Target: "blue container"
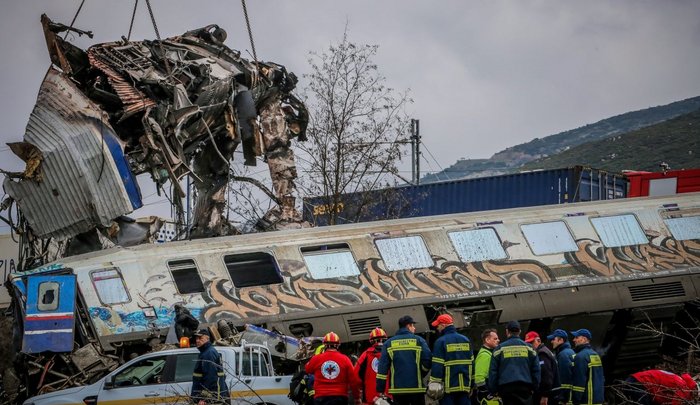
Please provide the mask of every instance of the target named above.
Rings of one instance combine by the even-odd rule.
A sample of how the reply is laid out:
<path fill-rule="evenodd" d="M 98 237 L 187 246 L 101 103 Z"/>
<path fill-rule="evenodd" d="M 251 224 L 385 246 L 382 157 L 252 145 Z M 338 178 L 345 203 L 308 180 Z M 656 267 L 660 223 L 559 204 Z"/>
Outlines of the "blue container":
<path fill-rule="evenodd" d="M 336 224 L 445 214 L 575 202 L 626 198 L 628 181 L 625 175 L 577 166 L 570 168 L 545 170 L 480 178 L 406 186 L 363 193 L 344 194 L 336 203 L 326 197 L 316 197 L 304 199 L 304 219 L 318 226 L 328 225 L 330 219 L 329 212 L 335 210 L 338 215 Z"/>

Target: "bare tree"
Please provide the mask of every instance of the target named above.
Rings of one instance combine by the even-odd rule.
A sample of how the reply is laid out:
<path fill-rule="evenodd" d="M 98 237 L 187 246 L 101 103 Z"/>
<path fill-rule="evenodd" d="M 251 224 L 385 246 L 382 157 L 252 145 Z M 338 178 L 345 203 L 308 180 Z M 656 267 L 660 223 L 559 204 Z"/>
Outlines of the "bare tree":
<path fill-rule="evenodd" d="M 322 211 L 328 214 L 328 224 L 336 224 L 341 220 L 354 223 L 369 203 L 367 192 L 396 184 L 400 176 L 396 166 L 401 160 L 410 122 L 403 109 L 411 102 L 407 91 L 399 92 L 387 86 L 385 78 L 374 61 L 378 49 L 377 45 L 356 44 L 350 41 L 346 30 L 340 43 L 332 45 L 323 53 L 310 53 L 309 61 L 311 73 L 305 76 L 309 83 L 304 90 L 311 118 L 307 132 L 308 142 L 299 145 L 301 164 L 306 173 L 299 186 L 306 196 L 322 196 Z M 341 196 L 347 193 L 354 193 L 352 207 L 343 202 Z"/>

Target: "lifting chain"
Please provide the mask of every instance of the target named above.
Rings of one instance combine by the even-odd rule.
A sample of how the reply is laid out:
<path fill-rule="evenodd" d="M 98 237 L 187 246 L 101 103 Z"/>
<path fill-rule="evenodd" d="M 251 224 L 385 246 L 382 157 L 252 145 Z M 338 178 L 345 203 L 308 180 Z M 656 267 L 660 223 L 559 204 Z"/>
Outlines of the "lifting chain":
<path fill-rule="evenodd" d="M 159 47 L 161 51 L 166 70 L 169 76 L 171 76 L 171 71 L 169 63 L 163 47 L 161 38 L 155 19 L 153 11 L 151 7 L 150 0 L 146 0 L 146 4 L 149 12 L 152 23 L 158 42 Z"/>
<path fill-rule="evenodd" d="M 241 0 L 245 19 L 248 33 L 251 45 L 252 53 L 254 61 L 256 66 L 258 65 L 258 61 L 256 53 L 252 31 L 251 27 L 247 10 L 246 2 L 245 0 Z"/>

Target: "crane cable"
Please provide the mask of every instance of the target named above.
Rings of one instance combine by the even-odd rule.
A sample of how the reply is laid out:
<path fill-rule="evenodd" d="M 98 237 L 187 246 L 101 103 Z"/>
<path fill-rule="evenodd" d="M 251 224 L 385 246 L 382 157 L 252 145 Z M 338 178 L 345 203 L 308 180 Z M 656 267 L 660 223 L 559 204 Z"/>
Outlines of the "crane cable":
<path fill-rule="evenodd" d="M 71 23 L 69 28 L 66 32 L 63 39 L 65 40 L 73 27 L 74 24 L 77 19 L 78 15 L 79 15 L 85 2 L 85 0 L 82 0 Z"/>
<path fill-rule="evenodd" d="M 131 19 L 128 33 L 127 37 L 127 41 L 130 41 L 130 39 L 133 27 L 134 22 L 139 0 L 135 0 L 135 2 L 133 10 Z"/>

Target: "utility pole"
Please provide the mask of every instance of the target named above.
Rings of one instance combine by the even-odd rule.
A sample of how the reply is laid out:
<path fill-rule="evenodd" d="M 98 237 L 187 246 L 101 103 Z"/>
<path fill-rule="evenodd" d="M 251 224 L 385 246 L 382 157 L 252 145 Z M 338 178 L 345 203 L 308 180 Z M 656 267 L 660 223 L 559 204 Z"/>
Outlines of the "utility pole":
<path fill-rule="evenodd" d="M 420 154 L 421 156 L 420 148 L 421 138 L 420 134 L 419 121 L 418 119 L 411 119 L 411 133 L 412 157 L 412 181 L 414 185 L 420 185 Z"/>

